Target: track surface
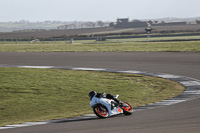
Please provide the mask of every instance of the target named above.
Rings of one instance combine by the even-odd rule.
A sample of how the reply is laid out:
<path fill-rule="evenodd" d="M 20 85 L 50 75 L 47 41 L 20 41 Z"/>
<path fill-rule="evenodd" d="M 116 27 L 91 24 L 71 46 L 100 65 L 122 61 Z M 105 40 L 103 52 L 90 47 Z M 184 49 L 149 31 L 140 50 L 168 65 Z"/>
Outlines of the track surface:
<path fill-rule="evenodd" d="M 45 66 L 61 66 L 82 67 L 103 68 L 107 68 L 125 70 L 134 70 L 165 73 L 186 76 L 198 79 L 200 80 L 200 53 L 191 53 L 155 52 L 120 52 L 116 53 L 108 52 L 102 52 L 98 53 L 92 52 L 86 52 L 80 53 L 69 52 L 65 53 L 0 53 L 0 65 L 22 65 Z M 1 130 L 1 133 L 63 133 L 70 132 L 77 133 L 84 132 L 82 133 L 95 132 L 117 132 L 152 133 L 199 133 L 200 131 L 200 98 L 197 99 L 173 105 L 169 106 L 134 112 L 133 115 L 126 117 L 125 116 L 115 117 L 108 119 L 92 119 L 69 122 L 54 123 L 45 125 L 10 129 Z"/>

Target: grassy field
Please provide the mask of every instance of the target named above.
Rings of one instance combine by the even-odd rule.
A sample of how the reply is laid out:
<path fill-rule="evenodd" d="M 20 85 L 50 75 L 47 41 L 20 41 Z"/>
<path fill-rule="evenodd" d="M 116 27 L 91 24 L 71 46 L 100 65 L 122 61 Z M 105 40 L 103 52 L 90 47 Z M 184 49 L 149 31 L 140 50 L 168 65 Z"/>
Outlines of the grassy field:
<path fill-rule="evenodd" d="M 181 93 L 184 89 L 184 87 L 175 82 L 163 79 L 139 75 L 131 74 L 114 73 L 81 71 L 69 70 L 47 69 L 36 69 L 14 68 L 6 68 L 0 67 L 0 126 L 8 124 L 20 123 L 24 122 L 54 119 L 63 118 L 82 115 L 89 113 L 93 113 L 89 105 L 89 100 L 88 93 L 92 90 L 99 92 L 103 92 L 120 95 L 119 99 L 129 102 L 134 107 L 145 104 L 154 102 L 173 97 Z"/>
<path fill-rule="evenodd" d="M 143 41 L 141 42 L 148 41 L 156 41 L 169 40 L 167 41 L 174 40 L 179 40 L 183 39 L 187 40 L 192 39 L 200 39 L 200 36 L 179 36 L 165 37 L 151 37 L 151 36 L 150 34 L 148 39 L 146 38 L 135 38 L 121 39 L 111 39 L 107 41 L 110 42 L 116 42 L 114 43 L 121 42 L 136 42 L 140 41 L 138 42 Z"/>
<path fill-rule="evenodd" d="M 110 51 L 114 52 L 121 51 L 127 52 L 136 51 L 150 51 L 154 52 L 161 51 L 167 52 L 169 51 L 174 52 L 178 51 L 183 52 L 200 52 L 200 41 L 196 41 L 168 42 L 134 42 L 130 39 L 123 39 L 121 40 L 107 40 L 109 41 L 99 43 L 99 42 L 93 40 L 89 41 L 77 41 L 76 40 L 74 44 L 66 44 L 66 42 L 44 42 L 46 43 L 41 42 L 37 44 L 29 44 L 24 42 L 23 44 L 11 44 L 13 43 L 7 44 L 0 44 L 0 52 L 63 52 L 74 51 L 72 52 L 84 51 L 88 52 L 89 51 L 106 52 L 110 52 Z"/>
<path fill-rule="evenodd" d="M 138 38 L 116 39 L 108 39 L 105 41 L 101 41 L 101 42 L 94 40 L 75 40 L 73 44 L 69 44 L 69 42 L 65 41 L 43 41 L 35 43 L 32 43 L 24 41 L 14 42 L 16 41 L 8 42 L 0 41 L 0 52 L 69 52 L 67 51 L 74 52 L 84 51 L 88 52 L 92 51 L 101 52 L 106 52 L 113 51 L 111 52 L 120 51 L 128 52 L 137 51 L 150 51 L 155 52 L 159 51 L 163 52 L 169 52 L 167 51 L 175 52 L 179 51 L 180 52 L 200 52 L 200 41 L 174 41 L 170 42 L 170 40 L 199 39 L 200 39 L 200 36 L 176 36 L 172 37 L 151 37 L 147 39 L 148 38 Z M 150 41 L 160 41 L 165 40 L 165 41 L 169 40 L 169 42 L 147 42 Z"/>

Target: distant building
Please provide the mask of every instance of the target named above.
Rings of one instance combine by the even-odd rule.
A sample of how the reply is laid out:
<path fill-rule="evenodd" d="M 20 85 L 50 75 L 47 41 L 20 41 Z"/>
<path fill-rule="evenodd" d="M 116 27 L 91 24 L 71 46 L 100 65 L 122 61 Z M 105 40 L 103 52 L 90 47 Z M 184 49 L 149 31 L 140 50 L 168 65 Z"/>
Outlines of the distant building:
<path fill-rule="evenodd" d="M 121 19 L 117 19 L 117 23 L 129 23 L 129 18 L 123 18 Z"/>
<path fill-rule="evenodd" d="M 187 24 L 192 25 L 194 25 L 198 24 L 198 21 L 188 21 Z"/>
<path fill-rule="evenodd" d="M 149 20 L 147 23 L 151 25 L 156 24 L 158 24 L 158 21 L 155 21 Z"/>
<path fill-rule="evenodd" d="M 188 23 L 186 22 L 166 22 L 162 21 L 161 23 L 153 24 L 151 25 L 154 26 L 166 26 L 179 25 L 186 25 Z"/>
<path fill-rule="evenodd" d="M 196 20 L 196 23 L 199 24 L 200 24 L 200 20 Z"/>
<path fill-rule="evenodd" d="M 122 19 L 117 19 L 117 22 L 115 23 L 111 22 L 109 26 L 111 27 L 118 28 L 130 28 L 143 27 L 147 27 L 148 26 L 147 22 L 142 21 L 138 20 L 136 20 L 130 21 L 129 18 L 120 18 Z"/>

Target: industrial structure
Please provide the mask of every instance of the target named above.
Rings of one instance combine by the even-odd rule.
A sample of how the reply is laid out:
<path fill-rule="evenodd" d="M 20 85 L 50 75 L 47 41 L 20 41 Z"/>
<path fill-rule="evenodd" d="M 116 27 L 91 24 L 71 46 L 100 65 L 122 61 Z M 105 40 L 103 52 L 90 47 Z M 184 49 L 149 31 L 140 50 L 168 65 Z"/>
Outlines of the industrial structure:
<path fill-rule="evenodd" d="M 115 22 L 110 23 L 110 27 L 119 28 L 128 28 L 143 27 L 147 27 L 148 26 L 147 22 L 143 21 L 137 20 L 130 21 L 129 18 L 123 18 L 121 19 L 117 19 L 117 20 L 116 24 Z"/>
<path fill-rule="evenodd" d="M 159 21 L 161 22 L 157 21 L 151 21 L 153 20 L 146 21 L 136 20 L 136 19 L 132 21 L 129 20 L 129 18 L 122 18 L 118 19 L 116 20 L 118 21 L 110 23 L 109 25 L 110 27 L 119 28 L 132 28 L 143 27 L 158 26 L 168 26 L 179 25 L 183 25 L 200 24 L 200 21 L 199 20 L 193 21 L 187 21 L 189 22 L 183 21 L 171 22 Z"/>

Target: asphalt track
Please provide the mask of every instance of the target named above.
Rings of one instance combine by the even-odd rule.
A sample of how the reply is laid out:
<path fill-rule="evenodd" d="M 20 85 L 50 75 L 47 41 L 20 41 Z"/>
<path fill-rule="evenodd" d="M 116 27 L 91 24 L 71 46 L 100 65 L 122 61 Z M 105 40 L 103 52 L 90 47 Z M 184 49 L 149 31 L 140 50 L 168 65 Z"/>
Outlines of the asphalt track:
<path fill-rule="evenodd" d="M 200 53 L 193 53 L 171 52 L 116 52 L 118 53 L 110 52 L 101 52 L 97 53 L 93 52 L 69 52 L 65 53 L 0 53 L 0 65 L 19 65 L 42 66 L 58 66 L 79 67 L 102 68 L 106 68 L 122 70 L 137 70 L 141 71 L 165 73 L 169 74 L 180 75 L 194 78 L 200 80 Z M 127 117 L 123 116 L 106 119 L 87 119 L 75 121 L 64 121 L 59 123 L 55 123 L 44 125 L 35 126 L 19 128 L 7 129 L 0 131 L 2 133 L 62 133 L 71 132 L 75 133 L 102 132 L 113 132 L 120 133 L 122 132 L 141 133 L 200 133 L 200 98 L 192 100 L 168 106 L 134 112 L 133 115 Z"/>

